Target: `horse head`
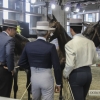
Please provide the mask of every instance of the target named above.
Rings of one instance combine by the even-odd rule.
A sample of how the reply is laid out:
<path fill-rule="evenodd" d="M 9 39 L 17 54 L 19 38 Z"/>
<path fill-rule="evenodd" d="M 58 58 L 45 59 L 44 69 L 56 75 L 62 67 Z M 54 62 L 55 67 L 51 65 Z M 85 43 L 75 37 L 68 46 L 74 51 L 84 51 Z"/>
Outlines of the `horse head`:
<path fill-rule="evenodd" d="M 47 16 L 50 26 L 50 27 L 55 28 L 55 32 L 54 30 L 53 32 L 49 37 L 49 42 L 56 38 L 57 38 L 59 46 L 58 55 L 60 60 L 61 68 L 63 69 L 65 65 L 65 49 L 64 48 L 66 43 L 70 40 L 71 40 L 71 39 L 66 32 L 66 31 L 62 26 L 57 20 L 53 14 L 53 18 L 51 19 L 48 17 Z"/>
<path fill-rule="evenodd" d="M 59 25 L 59 24 L 57 20 L 54 16 L 54 14 L 52 20 L 48 15 L 47 18 L 48 22 L 49 20 L 49 25 L 51 28 L 55 28 L 55 30 L 50 33 L 49 38 L 49 42 L 58 37 L 57 31 L 59 28 L 58 29 Z"/>
<path fill-rule="evenodd" d="M 87 27 L 85 30 L 82 34 L 89 39 L 93 41 L 96 47 L 100 45 L 100 22 L 96 22 L 98 23 L 91 23 L 85 24 L 87 23 L 83 24 Z"/>
<path fill-rule="evenodd" d="M 60 43 L 64 43 L 64 45 L 70 40 L 72 39 L 67 35 L 66 31 L 60 23 L 60 21 L 59 23 L 53 14 L 53 18 L 51 20 L 48 15 L 47 18 L 49 22 L 50 27 L 55 28 L 55 31 L 52 32 L 54 33 L 50 35 L 50 40 L 48 41 L 51 41 L 56 38 L 62 42 Z"/>

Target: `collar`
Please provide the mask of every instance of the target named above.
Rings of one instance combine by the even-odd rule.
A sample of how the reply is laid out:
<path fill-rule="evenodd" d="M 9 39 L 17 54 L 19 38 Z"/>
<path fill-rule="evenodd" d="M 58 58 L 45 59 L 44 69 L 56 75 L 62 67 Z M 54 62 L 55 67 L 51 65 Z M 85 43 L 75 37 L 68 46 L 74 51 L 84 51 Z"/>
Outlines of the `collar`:
<path fill-rule="evenodd" d="M 72 37 L 74 38 L 78 36 L 84 36 L 80 33 L 78 34 L 76 34 Z"/>
<path fill-rule="evenodd" d="M 37 39 L 41 39 L 45 41 L 46 41 L 46 38 L 42 37 L 39 36 Z"/>
<path fill-rule="evenodd" d="M 5 31 L 2 31 L 7 34 L 5 35 L 11 36 Z"/>

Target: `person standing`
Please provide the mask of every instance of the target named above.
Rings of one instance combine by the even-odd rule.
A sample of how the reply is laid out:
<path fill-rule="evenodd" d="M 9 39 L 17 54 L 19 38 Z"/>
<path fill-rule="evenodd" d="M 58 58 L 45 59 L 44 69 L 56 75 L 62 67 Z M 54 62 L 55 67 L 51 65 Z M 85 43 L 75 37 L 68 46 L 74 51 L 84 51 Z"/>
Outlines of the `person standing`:
<path fill-rule="evenodd" d="M 89 90 L 92 79 L 91 70 L 90 66 L 93 64 L 97 63 L 99 60 L 96 50 L 95 46 L 93 42 L 93 41 L 90 40 L 85 37 L 81 34 L 82 28 L 82 19 L 70 19 L 70 31 L 73 38 L 73 39 L 68 42 L 65 46 L 66 59 L 65 66 L 64 71 L 63 69 L 63 74 L 64 78 L 68 78 L 69 75 L 69 83 L 71 87 L 72 92 L 75 100 L 86 100 L 86 97 Z"/>
<path fill-rule="evenodd" d="M 37 32 L 37 36 L 38 36 L 37 40 L 33 42 L 27 43 L 23 51 L 19 61 L 18 66 L 25 68 L 31 69 L 31 80 L 32 90 L 32 94 L 33 100 L 40 100 L 42 97 L 42 100 L 54 100 L 54 80 L 52 74 L 52 66 L 53 64 L 55 79 L 56 81 L 55 92 L 60 92 L 61 78 L 61 73 L 60 64 L 56 49 L 55 45 L 50 43 L 46 42 L 46 38 L 48 37 L 48 31 L 53 30 L 55 29 L 49 27 L 49 22 L 45 21 L 38 21 L 37 24 L 36 28 L 32 28 L 35 29 Z"/>
<path fill-rule="evenodd" d="M 2 27 L 2 32 L 0 34 L 0 96 L 6 97 L 10 97 L 10 96 L 12 85 L 14 70 L 14 51 L 15 43 L 13 37 L 15 36 L 16 32 L 17 23 L 14 21 L 13 22 L 8 20 L 3 20 L 3 25 L 1 25 Z"/>

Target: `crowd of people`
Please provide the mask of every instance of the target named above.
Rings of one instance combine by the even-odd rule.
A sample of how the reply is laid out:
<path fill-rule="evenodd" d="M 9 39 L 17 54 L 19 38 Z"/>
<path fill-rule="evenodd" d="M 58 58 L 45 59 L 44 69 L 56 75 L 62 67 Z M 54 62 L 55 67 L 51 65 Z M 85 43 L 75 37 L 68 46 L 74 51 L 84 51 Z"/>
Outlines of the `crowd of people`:
<path fill-rule="evenodd" d="M 52 32 L 56 29 L 54 28 L 50 28 L 49 26 L 49 22 L 47 21 L 38 21 L 36 26 L 32 29 L 36 30 L 37 36 L 37 40 L 33 42 L 30 42 L 26 44 L 22 53 L 19 60 L 18 65 L 19 66 L 25 69 L 30 69 L 31 71 L 31 81 L 32 89 L 31 87 L 32 95 L 32 99 L 35 100 L 40 100 L 42 97 L 42 100 L 54 100 L 54 92 L 59 93 L 61 89 L 62 78 L 60 64 L 59 58 L 57 52 L 55 45 L 46 41 L 47 38 L 49 34 L 48 32 L 52 31 Z M 97 55 L 96 48 L 93 42 L 85 37 L 81 34 L 82 26 L 82 19 L 70 19 L 70 32 L 73 38 L 65 45 L 65 54 L 66 56 L 65 67 L 63 71 L 63 77 L 67 79 L 68 79 L 74 98 L 74 100 L 86 100 L 86 97 L 89 90 L 92 79 L 91 69 L 90 65 L 95 64 L 99 61 L 98 53 Z M 0 96 L 6 97 L 10 97 L 14 72 L 14 49 L 15 45 L 14 38 L 13 38 L 16 34 L 17 23 L 7 23 L 2 25 L 2 31 L 0 34 Z M 54 78 L 52 74 L 52 68 L 53 66 L 56 84 L 54 88 Z"/>

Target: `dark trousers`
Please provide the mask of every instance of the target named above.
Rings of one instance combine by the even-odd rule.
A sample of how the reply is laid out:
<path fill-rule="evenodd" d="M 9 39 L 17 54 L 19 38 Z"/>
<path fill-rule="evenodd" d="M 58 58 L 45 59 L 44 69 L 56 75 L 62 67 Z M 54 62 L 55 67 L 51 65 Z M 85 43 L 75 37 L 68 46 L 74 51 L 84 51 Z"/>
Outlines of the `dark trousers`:
<path fill-rule="evenodd" d="M 86 97 L 89 90 L 92 79 L 91 70 L 89 66 L 83 66 L 85 67 L 81 67 L 77 69 L 73 70 L 69 76 L 69 81 L 72 91 L 73 95 L 75 100 L 86 100 Z"/>
<path fill-rule="evenodd" d="M 3 68 L 3 66 L 0 66 L 0 96 L 6 97 L 10 97 L 11 90 L 12 88 L 12 84 L 13 78 L 11 72 L 10 72 L 6 69 Z"/>

